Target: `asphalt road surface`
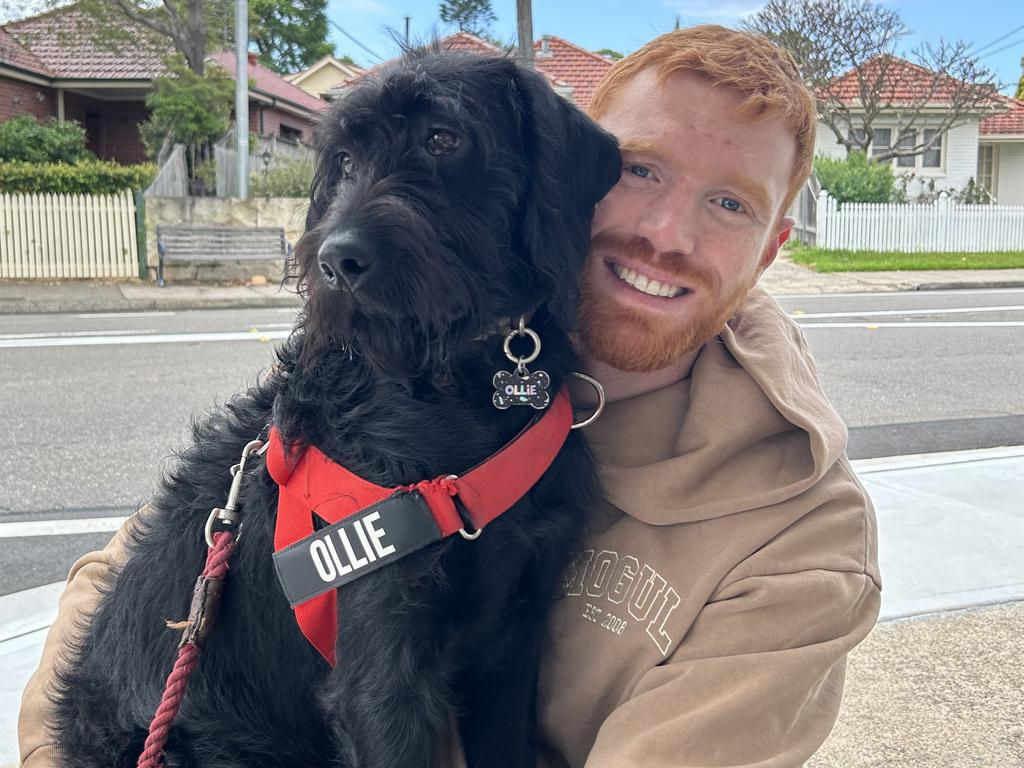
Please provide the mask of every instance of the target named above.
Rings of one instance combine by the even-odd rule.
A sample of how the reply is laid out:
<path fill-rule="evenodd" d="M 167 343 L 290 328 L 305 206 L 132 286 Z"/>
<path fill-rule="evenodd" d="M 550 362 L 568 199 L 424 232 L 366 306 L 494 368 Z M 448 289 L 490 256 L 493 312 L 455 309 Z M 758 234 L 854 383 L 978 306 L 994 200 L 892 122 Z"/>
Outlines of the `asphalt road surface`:
<path fill-rule="evenodd" d="M 78 555 L 105 543 L 118 520 L 144 501 L 188 437 L 189 420 L 230 397 L 272 363 L 274 345 L 289 332 L 293 310 L 256 309 L 118 314 L 0 316 L 0 464 L 8 469 L 0 478 L 0 594 L 57 581 Z M 850 455 L 856 458 L 1024 444 L 1024 289 L 951 292 L 780 297 L 781 304 L 798 320 L 818 362 L 824 388 L 851 428 Z"/>

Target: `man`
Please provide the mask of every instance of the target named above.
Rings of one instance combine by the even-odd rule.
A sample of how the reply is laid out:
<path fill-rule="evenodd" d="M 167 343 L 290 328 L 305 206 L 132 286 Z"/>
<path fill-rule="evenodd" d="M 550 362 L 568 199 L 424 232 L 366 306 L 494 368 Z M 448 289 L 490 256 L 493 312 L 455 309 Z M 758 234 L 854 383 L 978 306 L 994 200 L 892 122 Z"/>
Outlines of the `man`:
<path fill-rule="evenodd" d="M 660 768 L 715 765 L 783 768 L 802 765 L 827 737 L 839 710 L 847 653 L 869 632 L 877 616 L 880 594 L 873 509 L 845 459 L 846 429 L 819 388 L 815 368 L 798 329 L 755 284 L 786 240 L 793 222 L 784 213 L 810 171 L 814 140 L 815 109 L 790 57 L 761 37 L 706 25 L 664 35 L 614 66 L 594 94 L 591 114 L 623 143 L 623 176 L 595 212 L 592 254 L 582 277 L 581 341 L 589 372 L 605 385 L 611 403 L 586 435 L 601 467 L 607 502 L 592 513 L 589 541 L 566 577 L 566 598 L 557 606 L 541 677 L 539 708 L 542 763 L 551 768 Z M 95 605 L 95 585 L 123 555 L 117 538 L 104 552 L 86 556 L 76 565 L 38 671 L 23 697 L 20 737 L 25 768 L 59 764 L 42 723 L 53 658 L 66 643 L 72 615 Z"/>

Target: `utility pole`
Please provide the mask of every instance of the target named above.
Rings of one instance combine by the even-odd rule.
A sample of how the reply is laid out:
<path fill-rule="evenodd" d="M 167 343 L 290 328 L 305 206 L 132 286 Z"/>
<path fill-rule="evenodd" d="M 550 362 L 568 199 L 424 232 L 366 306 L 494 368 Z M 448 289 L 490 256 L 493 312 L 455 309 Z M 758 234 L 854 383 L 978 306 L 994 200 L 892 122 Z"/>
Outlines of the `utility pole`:
<path fill-rule="evenodd" d="M 532 66 L 533 62 L 533 36 L 532 13 L 532 0 L 517 0 L 517 21 L 518 53 L 523 65 Z"/>
<path fill-rule="evenodd" d="M 248 44 L 249 38 L 247 12 L 247 0 L 236 0 L 236 32 L 235 36 L 236 50 L 235 129 L 236 137 L 236 158 L 238 197 L 247 200 L 249 191 L 249 131 L 248 88 Z"/>

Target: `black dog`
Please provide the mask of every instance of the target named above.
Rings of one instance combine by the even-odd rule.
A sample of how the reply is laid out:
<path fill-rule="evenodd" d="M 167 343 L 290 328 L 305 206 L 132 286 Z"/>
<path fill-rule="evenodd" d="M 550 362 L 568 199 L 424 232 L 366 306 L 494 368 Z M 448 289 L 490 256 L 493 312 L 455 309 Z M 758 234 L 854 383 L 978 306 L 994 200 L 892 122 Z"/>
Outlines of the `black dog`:
<path fill-rule="evenodd" d="M 164 623 L 187 615 L 192 587 L 205 555 L 203 527 L 212 507 L 222 507 L 241 448 L 272 424 L 295 453 L 309 445 L 371 482 L 391 488 L 470 469 L 512 439 L 534 415 L 533 408 L 494 408 L 494 373 L 512 368 L 501 345 L 521 316 L 544 343 L 534 370 L 544 369 L 557 393 L 574 365 L 569 335 L 575 312 L 577 273 L 587 254 L 592 207 L 619 178 L 620 160 L 614 141 L 554 93 L 537 74 L 503 58 L 420 50 L 352 91 L 324 122 L 306 232 L 296 249 L 298 273 L 307 301 L 301 320 L 266 379 L 194 427 L 194 446 L 184 452 L 131 539 L 129 559 L 103 599 L 61 681 L 56 727 L 67 766 L 133 766 L 180 640 Z M 471 541 L 452 535 L 344 586 L 337 593 L 336 666 L 332 669 L 301 634 L 271 565 L 279 488 L 258 456 L 250 462 L 239 500 L 244 519 L 216 630 L 206 644 L 165 750 L 167 766 L 340 766 L 438 766 L 457 722 L 471 767 L 533 766 L 534 688 L 546 621 L 568 558 L 580 541 L 584 510 L 598 489 L 584 444 L 574 432 L 539 484 Z M 516 337 L 513 354 L 525 356 L 531 345 Z"/>

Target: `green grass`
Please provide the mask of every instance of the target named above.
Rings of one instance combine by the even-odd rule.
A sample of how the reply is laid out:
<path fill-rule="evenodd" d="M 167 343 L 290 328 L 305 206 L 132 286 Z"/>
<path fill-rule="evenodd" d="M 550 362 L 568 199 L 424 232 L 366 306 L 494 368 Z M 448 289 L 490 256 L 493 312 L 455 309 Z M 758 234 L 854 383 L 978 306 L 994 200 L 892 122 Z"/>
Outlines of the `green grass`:
<path fill-rule="evenodd" d="M 796 246 L 789 249 L 790 256 L 794 262 L 809 267 L 818 272 L 885 271 L 899 271 L 1024 268 L 1024 251 L 1008 252 L 961 253 L 930 252 L 918 253 L 888 253 L 869 251 L 828 250 L 811 247 Z"/>

